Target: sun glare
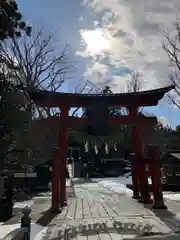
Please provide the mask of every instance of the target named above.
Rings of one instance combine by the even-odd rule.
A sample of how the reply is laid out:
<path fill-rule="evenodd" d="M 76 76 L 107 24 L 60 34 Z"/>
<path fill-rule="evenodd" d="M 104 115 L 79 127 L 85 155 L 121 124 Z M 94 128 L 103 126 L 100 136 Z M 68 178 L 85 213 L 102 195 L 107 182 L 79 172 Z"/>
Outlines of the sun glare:
<path fill-rule="evenodd" d="M 100 29 L 95 29 L 97 30 L 85 30 L 81 32 L 82 37 L 87 46 L 87 51 L 91 53 L 92 54 L 97 54 L 107 50 L 110 48 L 109 42 L 107 38 L 108 37 L 105 37 L 103 33 Z"/>

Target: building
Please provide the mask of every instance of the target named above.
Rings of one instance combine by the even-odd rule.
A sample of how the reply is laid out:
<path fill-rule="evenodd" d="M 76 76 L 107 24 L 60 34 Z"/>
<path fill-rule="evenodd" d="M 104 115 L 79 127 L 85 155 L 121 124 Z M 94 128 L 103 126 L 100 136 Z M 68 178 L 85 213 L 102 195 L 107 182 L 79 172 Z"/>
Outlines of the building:
<path fill-rule="evenodd" d="M 162 157 L 161 162 L 162 167 L 163 171 L 163 175 L 165 175 L 165 184 L 168 186 L 176 187 L 180 186 L 180 150 L 175 151 L 169 152 Z"/>

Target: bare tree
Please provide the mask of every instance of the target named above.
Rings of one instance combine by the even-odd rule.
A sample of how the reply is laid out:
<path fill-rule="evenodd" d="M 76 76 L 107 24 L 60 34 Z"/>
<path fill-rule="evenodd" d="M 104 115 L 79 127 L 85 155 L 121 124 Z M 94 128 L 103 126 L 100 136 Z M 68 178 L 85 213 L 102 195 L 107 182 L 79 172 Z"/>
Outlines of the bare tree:
<path fill-rule="evenodd" d="M 53 35 L 46 35 L 43 30 L 39 30 L 32 33 L 32 37 L 30 38 L 25 35 L 20 38 L 12 38 L 2 42 L 0 45 L 0 58 L 2 63 L 6 64 L 8 77 L 14 80 L 17 85 L 35 88 L 40 89 L 52 90 L 54 91 L 58 90 L 65 81 L 65 77 L 70 70 L 72 64 L 70 61 L 70 54 L 67 46 L 60 52 L 58 54 L 58 50 L 54 48 L 53 43 Z"/>
<path fill-rule="evenodd" d="M 139 92 L 142 87 L 142 82 L 140 81 L 139 74 L 138 72 L 133 72 L 131 79 L 127 84 L 127 88 L 128 92 Z"/>
<path fill-rule="evenodd" d="M 55 39 L 53 35 L 47 35 L 43 29 L 36 31 L 32 32 L 32 36 L 30 38 L 26 35 L 24 35 L 20 38 L 15 38 L 15 37 L 8 39 L 0 44 L 0 58 L 2 65 L 2 69 L 5 81 L 10 81 L 20 89 L 22 90 L 27 88 L 30 89 L 41 89 L 45 90 L 58 91 L 62 85 L 68 78 L 68 73 L 73 70 L 72 56 L 67 45 L 60 52 L 58 49 L 59 46 L 55 46 Z M 38 112 L 41 117 L 48 116 L 50 115 L 50 109 L 46 108 L 37 108 Z M 32 106 L 31 101 L 29 101 L 30 105 L 26 105 L 32 110 Z M 26 101 L 28 101 L 26 91 L 23 92 L 26 96 Z"/>
<path fill-rule="evenodd" d="M 172 74 L 170 74 L 169 78 L 172 83 L 175 87 L 175 91 L 174 94 L 168 94 L 168 96 L 173 104 L 178 108 L 180 109 L 180 103 L 179 99 L 180 93 L 180 20 L 178 20 L 172 25 L 174 25 L 174 29 L 173 33 L 166 35 L 165 40 L 163 44 L 163 47 L 166 52 L 168 56 L 170 61 L 170 65 L 174 70 Z"/>
<path fill-rule="evenodd" d="M 41 89 L 45 90 L 58 91 L 62 85 L 68 78 L 68 74 L 72 69 L 73 66 L 72 61 L 72 57 L 66 45 L 62 51 L 58 51 L 58 48 L 55 48 L 53 35 L 48 35 L 42 30 L 32 32 L 32 36 L 23 35 L 20 39 L 15 37 L 9 38 L 0 43 L 0 62 L 1 60 L 0 77 L 1 90 L 0 94 L 1 98 L 0 104 L 1 117 L 7 115 L 10 121 L 8 122 L 1 118 L 0 121 L 0 129 L 4 129 L 0 140 L 4 139 L 3 142 L 7 142 L 7 136 L 5 140 L 4 135 L 6 136 L 6 131 L 3 126 L 7 123 L 12 123 L 13 114 L 8 110 L 11 105 L 12 99 L 9 100 L 9 92 L 12 98 L 18 99 L 18 113 L 22 112 L 22 107 L 24 111 L 30 113 L 25 129 L 23 124 L 22 131 L 21 133 L 19 129 L 15 128 L 10 129 L 8 138 L 11 140 L 7 143 L 15 148 L 18 145 L 23 145 L 18 143 L 18 140 L 22 140 L 27 131 L 33 131 L 31 121 L 36 109 L 42 118 L 48 116 L 50 109 L 46 109 L 37 108 L 28 97 L 26 89 Z M 12 87 L 11 91 L 6 91 L 10 85 Z M 19 123 L 21 123 L 22 119 L 18 119 Z"/>
<path fill-rule="evenodd" d="M 94 94 L 92 93 L 98 94 L 102 92 L 103 92 L 103 88 L 102 90 L 100 87 L 88 80 L 86 81 L 82 81 L 79 83 L 78 84 L 75 88 L 74 93 L 77 94 L 85 94 L 83 93 L 90 94 Z M 77 108 L 72 112 L 72 116 L 74 116 L 78 113 L 81 108 Z M 82 111 L 82 118 L 84 115 L 84 111 Z"/>
<path fill-rule="evenodd" d="M 140 74 L 137 72 L 133 72 L 131 77 L 130 81 L 127 82 L 127 92 L 130 93 L 135 93 L 140 91 L 142 87 L 142 83 L 143 84 L 140 78 Z M 129 113 L 128 112 L 128 110 L 123 108 L 122 111 L 125 114 Z M 143 107 L 142 109 L 141 107 L 136 110 L 140 113 L 143 111 Z"/>

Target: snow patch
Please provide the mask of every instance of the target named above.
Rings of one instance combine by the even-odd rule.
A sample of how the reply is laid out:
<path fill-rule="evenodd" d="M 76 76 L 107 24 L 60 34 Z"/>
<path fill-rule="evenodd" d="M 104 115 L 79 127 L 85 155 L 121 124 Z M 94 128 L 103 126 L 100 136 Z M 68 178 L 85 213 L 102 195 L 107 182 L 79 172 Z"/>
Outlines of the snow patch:
<path fill-rule="evenodd" d="M 48 227 L 45 227 L 40 231 L 39 232 L 34 238 L 31 239 L 36 240 L 41 240 L 45 239 L 46 233 L 47 235 Z"/>
<path fill-rule="evenodd" d="M 47 232 L 47 227 L 42 227 L 42 226 L 35 223 L 32 223 L 31 226 L 31 231 L 30 240 L 41 240 L 45 238 L 43 238 L 45 235 L 46 230 Z M 18 224 L 6 225 L 1 225 L 0 228 L 0 237 L 1 237 L 0 239 L 6 239 L 7 236 L 14 231 L 20 228 L 20 223 L 16 223 Z"/>
<path fill-rule="evenodd" d="M 19 228 L 20 228 L 20 224 L 18 223 L 19 224 L 5 225 L 1 225 L 0 228 L 0 235 L 1 239 L 3 239 L 9 234 L 15 230 Z"/>
<path fill-rule="evenodd" d="M 164 198 L 165 198 L 175 201 L 180 201 L 180 193 L 176 194 L 172 193 L 173 194 L 166 194 L 168 195 L 164 194 Z"/>
<path fill-rule="evenodd" d="M 121 176 L 122 177 L 110 178 L 93 178 L 92 180 L 96 181 L 100 185 L 101 185 L 106 188 L 121 195 L 123 195 L 132 196 L 133 194 L 132 190 L 126 187 L 126 185 L 130 184 L 131 186 L 132 182 L 132 178 L 131 176 L 127 177 Z M 151 183 L 151 179 L 149 177 L 148 181 L 150 185 Z"/>
<path fill-rule="evenodd" d="M 128 189 L 126 186 L 126 184 L 132 184 L 132 178 L 130 177 L 127 178 L 123 177 L 118 177 L 116 178 L 104 178 L 100 179 L 102 178 L 97 179 L 99 178 L 92 179 L 97 182 L 98 182 L 98 184 L 108 189 L 121 195 L 125 195 L 132 196 L 132 190 Z"/>
<path fill-rule="evenodd" d="M 24 201 L 22 202 L 15 202 L 13 208 L 13 212 L 16 214 L 23 211 L 21 210 L 23 209 L 27 206 L 31 207 L 34 203 L 34 201 Z"/>
<path fill-rule="evenodd" d="M 44 227 L 38 224 L 34 223 L 32 224 L 31 225 L 31 237 L 30 235 L 31 239 L 29 240 L 40 240 L 44 239 L 45 235 L 46 230 L 47 232 L 47 227 Z"/>

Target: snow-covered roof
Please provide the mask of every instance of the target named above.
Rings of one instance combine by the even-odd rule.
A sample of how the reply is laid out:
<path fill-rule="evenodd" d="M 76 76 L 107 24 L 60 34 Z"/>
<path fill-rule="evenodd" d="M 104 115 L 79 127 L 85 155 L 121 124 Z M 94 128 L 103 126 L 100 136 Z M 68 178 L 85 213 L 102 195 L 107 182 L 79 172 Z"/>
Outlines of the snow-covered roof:
<path fill-rule="evenodd" d="M 180 159 L 180 153 L 170 153 L 170 155 L 178 159 Z"/>

